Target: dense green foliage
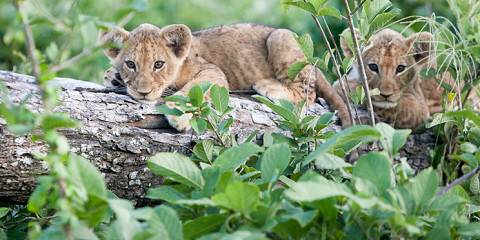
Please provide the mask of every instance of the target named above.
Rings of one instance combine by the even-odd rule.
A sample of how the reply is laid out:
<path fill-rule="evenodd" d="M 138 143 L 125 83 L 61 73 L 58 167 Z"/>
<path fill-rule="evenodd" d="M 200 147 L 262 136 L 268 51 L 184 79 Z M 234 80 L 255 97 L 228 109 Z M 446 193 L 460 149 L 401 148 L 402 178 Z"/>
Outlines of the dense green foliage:
<path fill-rule="evenodd" d="M 453 92 L 446 96 L 444 113 L 438 114 L 427 127 L 434 128 L 440 140 L 437 148 L 432 151 L 432 166 L 416 174 L 399 154 L 411 130 L 396 130 L 383 122 L 373 126 L 355 126 L 336 133 L 328 129 L 333 120 L 333 112 L 318 116 L 305 114 L 305 103 L 295 105 L 286 101 L 272 101 L 259 95 L 255 98 L 280 116 L 277 125 L 285 132 L 264 134 L 262 143 L 256 143 L 256 132 L 239 141 L 230 134 L 232 108 L 228 104 L 229 95 L 226 89 L 215 85 L 203 84 L 193 87 L 187 96 L 174 95 L 164 100 L 175 103 L 174 110 L 165 105 L 158 108 L 159 112 L 171 115 L 192 114 L 191 125 L 196 133 L 211 131 L 214 137 L 197 142 L 190 157 L 176 153 L 157 153 L 148 160 L 148 168 L 154 174 L 164 179 L 164 184 L 149 190 L 148 197 L 159 204 L 136 209 L 128 200 L 119 199 L 107 190 L 101 174 L 89 161 L 70 152 L 68 141 L 56 130 L 77 127 L 77 123 L 64 114 L 52 112 L 57 103 L 58 92 L 46 83 L 58 73 L 89 78 L 99 75 L 107 64 L 97 56 L 100 46 L 95 46 L 97 30 L 119 21 L 133 27 L 139 22 L 150 20 L 160 25 L 178 20 L 194 27 L 215 24 L 209 13 L 223 8 L 229 19 L 222 22 L 241 20 L 262 20 L 275 25 L 313 26 L 308 15 L 298 19 L 284 18 L 281 11 L 263 20 L 264 11 L 247 11 L 253 15 L 245 17 L 241 9 L 281 9 L 278 2 L 237 1 L 233 2 L 189 1 L 186 6 L 168 1 L 153 3 L 147 8 L 147 1 L 135 1 L 116 5 L 111 12 L 111 1 L 63 1 L 51 8 L 53 1 L 26 1 L 22 12 L 17 15 L 20 20 L 29 15 L 38 43 L 38 56 L 42 63 L 39 85 L 43 91 L 44 112 L 32 112 L 21 103 L 14 104 L 3 98 L 0 105 L 0 116 L 8 123 L 8 130 L 17 135 L 30 135 L 33 141 L 47 142 L 50 151 L 34 156 L 50 165 L 50 175 L 41 177 L 26 206 L 7 206 L 0 208 L 0 239 L 198 239 L 476 239 L 480 239 L 479 206 L 480 116 L 466 105 L 459 111 L 454 99 L 464 100 Z M 466 83 L 459 95 L 464 96 L 478 80 L 475 71 L 480 59 L 480 21 L 470 21 L 479 18 L 480 4 L 473 0 L 449 1 L 453 24 L 444 18 L 406 17 L 403 28 L 410 32 L 427 25 L 437 37 L 439 63 L 439 69 L 428 69 L 422 74 L 430 76 L 447 71 Z M 0 23 L 12 21 L 4 30 L 0 26 L 3 41 L 12 50 L 0 50 L 3 67 L 17 66 L 20 71 L 30 71 L 31 66 L 23 52 L 24 39 L 20 21 L 15 21 L 14 7 L 1 2 Z M 367 0 L 355 22 L 363 36 L 362 43 L 377 29 L 387 26 L 401 28 L 399 11 L 386 0 Z M 303 35 L 297 39 L 310 62 L 333 76 L 332 59 L 336 57 L 343 73 L 349 70 L 351 60 L 320 53 L 315 55 L 314 44 L 319 38 Z M 341 2 L 321 0 L 297 1 L 285 0 L 290 9 L 301 9 L 318 17 L 338 18 L 332 28 L 342 20 Z M 381 150 L 362 155 L 353 165 L 345 160 L 348 155 L 369 144 L 379 145 Z M 88 52 L 72 63 L 68 59 L 85 47 L 90 48 L 93 55 Z M 457 185 L 447 185 L 462 175 L 474 173 L 473 177 Z M 297 63 L 290 69 L 289 74 L 293 78 L 306 63 Z M 154 11 L 159 9 L 169 13 L 160 16 Z M 342 23 L 342 27 L 333 31 L 340 32 L 346 26 Z M 208 92 L 212 101 L 204 100 Z M 233 5 L 238 5 L 239 9 L 229 10 Z M 417 11 L 408 8 L 407 15 Z M 7 96 L 0 87 L 0 96 Z M 451 91 L 453 86 L 442 86 Z M 357 98 L 359 104 L 365 96 Z M 50 37 L 39 38 L 43 34 Z"/>

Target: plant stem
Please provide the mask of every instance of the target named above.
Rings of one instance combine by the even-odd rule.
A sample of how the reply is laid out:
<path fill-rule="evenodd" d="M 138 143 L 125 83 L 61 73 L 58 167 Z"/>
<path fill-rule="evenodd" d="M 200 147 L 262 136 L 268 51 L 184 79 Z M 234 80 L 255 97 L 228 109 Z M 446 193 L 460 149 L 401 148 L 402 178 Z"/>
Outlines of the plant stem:
<path fill-rule="evenodd" d="M 439 192 L 438 191 L 437 196 L 442 196 L 446 193 L 452 188 L 457 185 L 461 184 L 473 176 L 479 173 L 480 171 L 480 166 L 477 166 L 475 169 L 459 178 L 456 179 L 446 186 Z"/>
<path fill-rule="evenodd" d="M 313 15 L 311 15 L 315 22 L 316 26 L 320 31 L 322 35 L 323 40 L 324 40 L 327 47 L 328 52 L 332 59 L 335 67 L 336 73 L 338 77 L 342 92 L 345 97 L 350 119 L 352 123 L 352 125 L 355 125 L 355 119 L 353 115 L 352 107 L 348 98 L 348 96 L 344 81 L 345 80 L 342 74 L 341 75 L 340 67 L 330 44 L 324 30 L 319 21 L 317 17 L 312 14 Z"/>
<path fill-rule="evenodd" d="M 354 27 L 351 13 L 349 5 L 348 0 L 344 0 L 344 4 L 347 12 L 347 22 L 351 33 L 355 51 L 356 58 L 358 62 L 360 73 L 360 75 L 362 82 L 367 102 L 367 106 L 369 113 L 370 122 L 373 127 L 375 124 L 375 118 L 369 89 L 367 79 L 365 68 L 358 41 Z"/>
<path fill-rule="evenodd" d="M 211 120 L 210 117 L 205 118 L 212 127 L 212 129 L 216 136 L 220 142 L 224 147 L 229 147 L 223 140 L 221 136 L 216 127 Z"/>
<path fill-rule="evenodd" d="M 37 82 L 37 84 L 40 78 L 40 69 L 38 61 L 35 55 L 35 49 L 36 49 L 32 31 L 31 27 L 29 24 L 28 18 L 23 12 L 21 8 L 20 4 L 18 0 L 13 0 L 13 4 L 19 14 L 19 16 L 23 26 L 23 29 L 26 40 L 26 47 L 30 62 L 31 62 L 32 66 L 32 74 Z"/>

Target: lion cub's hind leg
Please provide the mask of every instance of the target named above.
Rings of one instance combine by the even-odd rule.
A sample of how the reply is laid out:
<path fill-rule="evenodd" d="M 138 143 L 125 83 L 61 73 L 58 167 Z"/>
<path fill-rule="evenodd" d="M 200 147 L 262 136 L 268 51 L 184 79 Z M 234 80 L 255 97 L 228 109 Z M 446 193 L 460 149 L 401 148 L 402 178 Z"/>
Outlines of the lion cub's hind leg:
<path fill-rule="evenodd" d="M 253 85 L 253 89 L 262 95 L 271 99 L 285 99 L 294 102 L 298 102 L 305 99 L 312 103 L 315 99 L 315 76 L 317 72 L 316 69 L 313 69 L 308 66 L 303 69 L 295 80 L 290 80 L 287 74 L 289 67 L 296 62 L 305 60 L 305 56 L 299 47 L 291 31 L 283 29 L 272 31 L 266 42 L 268 54 L 268 61 L 271 65 L 275 75 L 275 78 L 265 79 L 260 79 Z"/>

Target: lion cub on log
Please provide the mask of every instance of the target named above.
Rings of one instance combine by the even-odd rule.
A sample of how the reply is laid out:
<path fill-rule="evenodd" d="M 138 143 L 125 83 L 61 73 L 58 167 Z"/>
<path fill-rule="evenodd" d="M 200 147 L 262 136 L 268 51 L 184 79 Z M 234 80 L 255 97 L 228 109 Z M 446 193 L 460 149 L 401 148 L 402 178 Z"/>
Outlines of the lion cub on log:
<path fill-rule="evenodd" d="M 265 26 L 249 24 L 238 24 L 207 29 L 192 33 L 187 26 L 180 24 L 171 25 L 160 28 L 150 24 L 142 24 L 130 32 L 118 27 L 102 35 L 101 41 L 109 46 L 104 52 L 112 61 L 112 66 L 106 73 L 105 80 L 107 86 L 126 86 L 128 94 L 138 100 L 146 102 L 155 102 L 161 99 L 161 95 L 168 86 L 178 90 L 177 94 L 186 94 L 193 85 L 206 81 L 236 90 L 253 89 L 260 94 L 271 99 L 283 99 L 298 102 L 304 99 L 312 103 L 316 98 L 317 94 L 326 99 L 333 109 L 337 110 L 344 125 L 350 124 L 346 106 L 341 97 L 325 79 L 320 70 L 308 64 L 293 81 L 287 78 L 287 72 L 290 65 L 306 59 L 291 31 L 284 29 L 276 29 Z M 172 116 L 166 116 L 171 125 L 181 132 L 190 129 L 188 121 Z"/>

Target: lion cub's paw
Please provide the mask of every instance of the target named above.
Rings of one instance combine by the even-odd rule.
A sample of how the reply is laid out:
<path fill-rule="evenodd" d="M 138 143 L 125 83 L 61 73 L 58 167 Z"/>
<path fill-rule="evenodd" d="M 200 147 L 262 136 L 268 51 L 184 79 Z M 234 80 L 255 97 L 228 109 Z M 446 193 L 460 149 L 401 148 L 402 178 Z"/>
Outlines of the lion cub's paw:
<path fill-rule="evenodd" d="M 166 118 L 170 125 L 178 131 L 181 132 L 186 132 L 190 130 L 191 129 L 190 120 L 192 119 L 193 115 L 192 113 L 187 113 L 180 116 L 168 115 L 167 114 Z"/>
<path fill-rule="evenodd" d="M 112 68 L 107 69 L 104 74 L 104 86 L 108 88 L 118 88 L 124 86 L 124 83 L 119 74 L 117 70 L 113 67 L 110 67 Z"/>
<path fill-rule="evenodd" d="M 285 99 L 290 100 L 291 98 L 289 94 L 288 90 L 284 89 L 286 88 L 279 83 L 278 83 L 267 80 L 263 80 L 256 82 L 251 88 L 261 95 L 270 99 L 270 100 L 274 100 Z"/>

